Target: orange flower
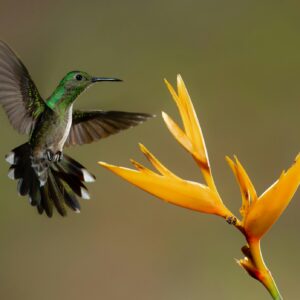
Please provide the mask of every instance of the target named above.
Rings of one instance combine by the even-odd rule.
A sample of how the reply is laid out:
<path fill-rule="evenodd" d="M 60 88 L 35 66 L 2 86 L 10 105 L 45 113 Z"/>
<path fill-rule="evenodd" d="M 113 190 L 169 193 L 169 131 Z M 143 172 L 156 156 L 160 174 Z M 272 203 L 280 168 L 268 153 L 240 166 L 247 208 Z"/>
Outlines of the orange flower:
<path fill-rule="evenodd" d="M 197 116 L 187 90 L 180 75 L 177 76 L 177 91 L 165 80 L 167 86 L 178 108 L 183 124 L 183 130 L 165 113 L 161 113 L 168 128 L 177 141 L 190 153 L 200 168 L 206 184 L 198 183 L 182 179 L 171 172 L 148 151 L 144 146 L 140 145 L 141 150 L 159 173 L 153 171 L 132 160 L 136 170 L 110 165 L 101 161 L 99 164 L 133 184 L 153 195 L 170 203 L 201 212 L 218 215 L 226 219 L 228 223 L 232 224 L 244 234 L 248 244 L 241 249 L 245 257 L 238 262 L 250 275 L 261 282 L 267 289 L 274 299 L 282 299 L 274 280 L 263 259 L 260 248 L 260 241 L 263 236 L 278 219 L 290 202 L 300 183 L 300 155 L 296 160 L 294 164 L 287 172 L 283 172 L 279 179 L 259 197 L 247 173 L 236 157 L 234 161 L 227 157 L 227 161 L 235 175 L 241 190 L 242 204 L 240 211 L 243 220 L 238 220 L 222 202 L 214 182 L 202 133 Z"/>
<path fill-rule="evenodd" d="M 256 192 L 245 170 L 236 158 L 236 162 L 234 162 L 228 158 L 227 159 L 231 167 L 235 174 L 241 190 L 243 202 L 241 210 L 241 214 L 243 217 L 242 223 L 248 239 L 261 239 L 262 237 L 271 227 L 277 220 L 289 204 L 300 183 L 300 157 L 298 156 L 293 164 L 287 172 L 283 172 L 278 180 L 259 197 L 257 197 Z"/>
<path fill-rule="evenodd" d="M 184 125 L 184 131 L 165 113 L 162 113 L 164 121 L 171 132 L 177 140 L 194 158 L 198 164 L 202 172 L 207 185 L 182 179 L 171 172 L 161 163 L 142 145 L 140 145 L 141 150 L 157 170 L 160 174 L 154 172 L 132 160 L 133 164 L 137 170 L 119 167 L 100 162 L 99 164 L 142 189 L 160 198 L 173 204 L 204 213 L 215 214 L 227 219 L 233 215 L 223 203 L 218 193 L 212 176 L 205 144 L 200 126 L 192 103 L 183 81 L 179 74 L 177 78 L 178 89 L 177 94 L 172 86 L 166 81 L 165 82 L 177 105 Z"/>

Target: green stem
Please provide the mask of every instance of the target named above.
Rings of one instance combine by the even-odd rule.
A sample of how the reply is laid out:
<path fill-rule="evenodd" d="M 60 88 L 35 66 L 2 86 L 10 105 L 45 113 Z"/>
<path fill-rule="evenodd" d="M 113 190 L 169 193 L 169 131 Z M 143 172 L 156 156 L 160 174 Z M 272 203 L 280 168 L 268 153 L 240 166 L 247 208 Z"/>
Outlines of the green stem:
<path fill-rule="evenodd" d="M 256 278 L 258 280 L 262 283 L 269 292 L 274 300 L 281 300 L 283 299 L 278 289 L 274 280 L 263 259 L 260 247 L 260 240 L 248 240 L 249 247 L 252 257 L 252 261 L 257 271 Z"/>

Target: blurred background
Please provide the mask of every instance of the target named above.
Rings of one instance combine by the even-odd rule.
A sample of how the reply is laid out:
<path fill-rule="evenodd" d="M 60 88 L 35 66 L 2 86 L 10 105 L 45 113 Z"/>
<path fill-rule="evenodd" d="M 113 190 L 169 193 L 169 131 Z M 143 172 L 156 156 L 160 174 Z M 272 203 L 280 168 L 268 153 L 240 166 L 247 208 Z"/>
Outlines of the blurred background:
<path fill-rule="evenodd" d="M 177 73 L 181 73 L 188 87 L 203 129 L 216 182 L 225 203 L 237 214 L 240 204 L 239 188 L 224 159 L 225 155 L 237 155 L 248 171 L 259 193 L 263 192 L 293 161 L 300 149 L 300 36 L 299 1 L 242 1 L 232 0 L 194 1 L 188 0 L 116 1 L 32 1 L 0 0 L 0 37 L 14 48 L 30 71 L 42 95 L 47 98 L 66 71 L 81 69 L 98 76 L 114 76 L 125 80 L 119 84 L 102 83 L 89 89 L 77 102 L 77 108 L 137 111 L 155 113 L 158 117 L 138 127 L 90 145 L 67 149 L 66 152 L 78 160 L 97 176 L 97 182 L 88 186 L 93 198 L 89 201 L 81 201 L 82 211 L 79 215 L 70 212 L 65 219 L 55 214 L 52 219 L 40 215 L 28 204 L 28 200 L 17 195 L 15 182 L 7 178 L 8 165 L 4 159 L 4 155 L 27 139 L 13 130 L 2 109 L 0 113 L 1 128 L 0 170 L 0 299 L 40 299 L 171 300 L 222 299 L 271 299 L 265 289 L 240 269 L 233 259 L 242 257 L 240 249 L 245 243 L 241 234 L 217 217 L 204 215 L 167 204 L 137 189 L 96 164 L 100 160 L 129 167 L 129 157 L 146 164 L 136 145 L 141 141 L 169 168 L 183 178 L 202 181 L 201 175 L 191 158 L 172 138 L 162 121 L 160 112 L 164 110 L 178 120 L 177 110 L 163 83 L 164 76 L 174 84 Z M 300 244 L 300 196 L 299 191 L 287 210 L 263 240 L 262 248 L 265 259 L 286 299 L 297 299 L 299 290 Z"/>

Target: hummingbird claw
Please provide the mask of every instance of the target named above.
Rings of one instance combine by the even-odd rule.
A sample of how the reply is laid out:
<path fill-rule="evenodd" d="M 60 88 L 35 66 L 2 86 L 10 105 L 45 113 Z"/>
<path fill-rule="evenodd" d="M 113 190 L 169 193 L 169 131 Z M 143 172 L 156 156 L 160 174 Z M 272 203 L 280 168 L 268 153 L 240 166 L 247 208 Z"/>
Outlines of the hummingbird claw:
<path fill-rule="evenodd" d="M 54 156 L 54 157 L 53 161 L 58 162 L 60 162 L 63 158 L 63 153 L 60 151 L 58 151 Z"/>
<path fill-rule="evenodd" d="M 52 161 L 54 159 L 54 155 L 52 151 L 48 149 L 47 148 L 46 153 L 47 157 L 49 161 Z"/>
<path fill-rule="evenodd" d="M 47 149 L 46 152 L 47 159 L 51 162 L 60 162 L 63 158 L 63 153 L 60 151 L 56 152 L 55 154 L 49 149 Z"/>

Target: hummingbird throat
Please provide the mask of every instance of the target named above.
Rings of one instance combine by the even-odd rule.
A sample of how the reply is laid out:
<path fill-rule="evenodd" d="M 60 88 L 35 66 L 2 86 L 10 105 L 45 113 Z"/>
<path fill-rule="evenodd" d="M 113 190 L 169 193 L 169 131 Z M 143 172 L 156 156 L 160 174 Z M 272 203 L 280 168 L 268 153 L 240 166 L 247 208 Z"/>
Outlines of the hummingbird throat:
<path fill-rule="evenodd" d="M 51 96 L 46 100 L 46 105 L 53 110 L 58 109 L 62 110 L 66 110 L 70 107 L 80 93 L 81 92 L 76 89 L 68 90 L 64 87 L 58 86 Z"/>

